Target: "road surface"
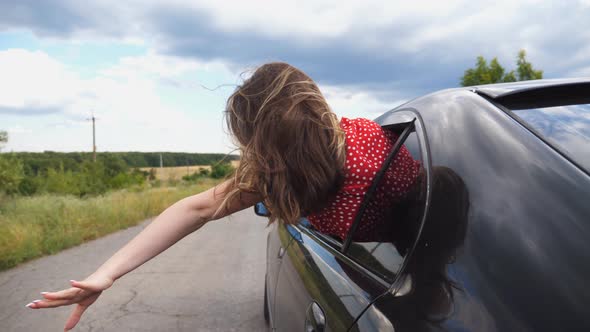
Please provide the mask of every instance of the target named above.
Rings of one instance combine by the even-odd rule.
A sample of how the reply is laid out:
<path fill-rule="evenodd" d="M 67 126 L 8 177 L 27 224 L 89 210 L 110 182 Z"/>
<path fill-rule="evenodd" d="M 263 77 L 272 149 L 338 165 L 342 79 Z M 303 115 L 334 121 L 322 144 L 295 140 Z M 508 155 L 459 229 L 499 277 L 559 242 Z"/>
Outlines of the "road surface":
<path fill-rule="evenodd" d="M 265 267 L 266 227 L 267 220 L 254 215 L 250 208 L 232 216 L 208 224 L 198 231 L 186 237 L 163 253 L 120 279 L 89 308 L 73 331 L 266 331 L 263 315 L 263 294 Z M 63 331 L 63 327 L 72 307 L 32 310 L 24 306 L 31 301 L 40 298 L 39 292 L 59 290 L 69 286 L 68 279 L 80 280 L 92 272 L 117 250 L 144 228 L 150 221 L 61 252 L 55 255 L 41 258 L 0 273 L 0 331 Z"/>

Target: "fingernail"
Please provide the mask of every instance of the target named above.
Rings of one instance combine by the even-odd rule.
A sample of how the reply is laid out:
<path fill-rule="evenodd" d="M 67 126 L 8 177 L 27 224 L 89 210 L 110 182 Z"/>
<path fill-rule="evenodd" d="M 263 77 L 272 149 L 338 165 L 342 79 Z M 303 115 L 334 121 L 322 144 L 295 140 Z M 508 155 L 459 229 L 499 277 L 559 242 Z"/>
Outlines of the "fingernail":
<path fill-rule="evenodd" d="M 48 293 L 50 292 L 42 292 L 39 294 L 43 295 Z"/>
<path fill-rule="evenodd" d="M 77 282 L 74 280 L 68 280 L 71 282 Z"/>
<path fill-rule="evenodd" d="M 41 301 L 43 300 L 35 300 L 31 303 L 36 303 Z"/>
<path fill-rule="evenodd" d="M 30 303 L 29 303 L 25 306 L 31 308 L 31 306 L 35 303 L 32 302 Z"/>

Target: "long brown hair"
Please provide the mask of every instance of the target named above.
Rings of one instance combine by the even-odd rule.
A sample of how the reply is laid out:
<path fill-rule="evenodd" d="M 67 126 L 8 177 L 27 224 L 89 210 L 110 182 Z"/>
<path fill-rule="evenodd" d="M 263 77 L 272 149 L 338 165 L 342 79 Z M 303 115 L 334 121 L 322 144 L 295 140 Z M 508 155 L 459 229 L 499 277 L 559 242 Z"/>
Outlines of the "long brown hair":
<path fill-rule="evenodd" d="M 336 115 L 332 112 L 316 84 L 302 71 L 286 63 L 275 62 L 262 65 L 228 98 L 226 109 L 226 120 L 229 131 L 241 153 L 241 159 L 234 175 L 231 188 L 221 208 L 226 207 L 229 201 L 235 198 L 243 191 L 260 193 L 270 213 L 270 223 L 278 219 L 288 223 L 294 223 L 302 216 L 320 210 L 337 191 L 342 182 L 345 162 L 344 133 L 341 129 Z"/>

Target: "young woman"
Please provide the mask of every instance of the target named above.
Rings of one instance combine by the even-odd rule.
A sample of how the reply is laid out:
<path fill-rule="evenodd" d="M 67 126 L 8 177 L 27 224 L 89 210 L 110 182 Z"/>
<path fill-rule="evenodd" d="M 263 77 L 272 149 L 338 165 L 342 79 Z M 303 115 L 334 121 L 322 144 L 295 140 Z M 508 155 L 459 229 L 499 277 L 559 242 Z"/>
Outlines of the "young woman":
<path fill-rule="evenodd" d="M 218 219 L 263 201 L 270 212 L 270 223 L 278 220 L 292 224 L 305 215 L 318 230 L 343 239 L 351 225 L 364 195 L 391 148 L 395 135 L 383 131 L 379 125 L 367 119 L 338 119 L 331 110 L 316 84 L 303 72 L 285 63 L 269 63 L 258 68 L 227 100 L 226 117 L 230 132 L 241 152 L 241 160 L 233 178 L 205 192 L 183 199 L 169 207 L 138 235 L 83 281 L 70 281 L 72 287 L 61 291 L 42 293 L 43 299 L 27 304 L 31 309 L 48 308 L 76 304 L 65 326 L 66 330 L 73 328 L 87 308 L 118 279 L 160 253 L 187 235 L 197 230 L 210 221 Z M 371 233 L 371 224 L 378 219 L 381 208 L 399 199 L 416 179 L 419 166 L 403 147 L 387 172 L 383 184 L 396 189 L 376 191 L 376 203 L 362 216 L 367 222 L 362 224 L 359 237 Z"/>

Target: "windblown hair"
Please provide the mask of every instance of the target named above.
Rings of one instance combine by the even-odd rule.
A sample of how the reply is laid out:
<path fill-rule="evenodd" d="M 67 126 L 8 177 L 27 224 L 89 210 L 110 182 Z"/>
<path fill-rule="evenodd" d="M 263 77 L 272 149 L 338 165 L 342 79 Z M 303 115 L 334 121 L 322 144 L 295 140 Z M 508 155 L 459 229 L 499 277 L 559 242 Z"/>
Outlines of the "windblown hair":
<path fill-rule="evenodd" d="M 342 185 L 345 160 L 345 137 L 336 116 L 331 110 L 316 84 L 305 73 L 286 63 L 268 63 L 258 68 L 228 99 L 225 113 L 228 129 L 241 153 L 241 159 L 233 178 L 232 185 L 221 208 L 226 208 L 232 199 L 239 198 L 240 192 L 256 192 L 261 195 L 266 206 L 270 212 L 270 223 L 278 219 L 286 223 L 295 223 L 300 217 L 322 209 Z"/>

